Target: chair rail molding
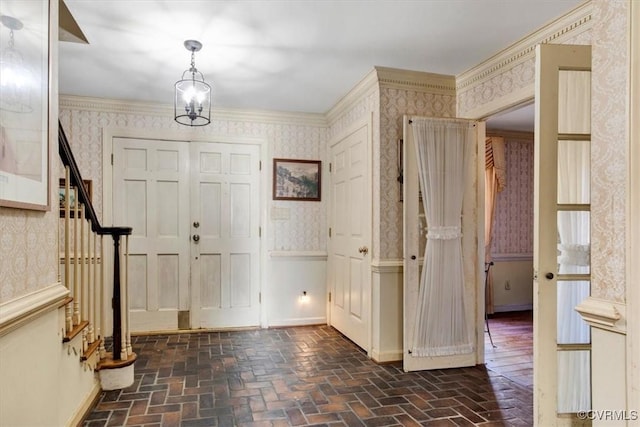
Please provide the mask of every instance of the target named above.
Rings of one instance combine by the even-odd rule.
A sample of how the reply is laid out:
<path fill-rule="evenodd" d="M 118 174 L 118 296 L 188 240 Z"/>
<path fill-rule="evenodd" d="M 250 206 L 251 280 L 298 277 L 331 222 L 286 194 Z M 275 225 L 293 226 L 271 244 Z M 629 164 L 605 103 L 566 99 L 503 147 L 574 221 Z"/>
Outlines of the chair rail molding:
<path fill-rule="evenodd" d="M 626 334 L 626 305 L 621 303 L 604 299 L 592 297 L 588 297 L 574 308 L 588 324 L 593 327 L 610 331 L 622 334 Z"/>
<path fill-rule="evenodd" d="M 59 308 L 60 303 L 69 295 L 69 290 L 59 282 L 9 301 L 0 305 L 0 336 L 3 336 L 30 321 L 48 312 Z"/>

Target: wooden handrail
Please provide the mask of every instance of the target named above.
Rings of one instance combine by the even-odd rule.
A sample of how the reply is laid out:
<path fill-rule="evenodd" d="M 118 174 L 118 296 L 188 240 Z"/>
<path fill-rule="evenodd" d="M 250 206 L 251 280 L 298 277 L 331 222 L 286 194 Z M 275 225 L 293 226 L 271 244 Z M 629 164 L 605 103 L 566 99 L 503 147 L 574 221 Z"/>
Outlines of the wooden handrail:
<path fill-rule="evenodd" d="M 89 221 L 92 231 L 99 235 L 110 235 L 114 243 L 113 297 L 112 303 L 113 317 L 113 360 L 122 360 L 121 354 L 126 358 L 126 351 L 122 353 L 122 320 L 120 270 L 120 251 L 121 237 L 131 235 L 132 231 L 132 227 L 103 227 L 100 223 L 85 185 L 74 157 L 68 140 L 60 122 L 59 123 L 58 129 L 59 139 L 59 154 L 62 162 L 69 170 L 69 184 L 74 187 L 76 191 L 77 202 L 84 207 L 84 218 Z"/>

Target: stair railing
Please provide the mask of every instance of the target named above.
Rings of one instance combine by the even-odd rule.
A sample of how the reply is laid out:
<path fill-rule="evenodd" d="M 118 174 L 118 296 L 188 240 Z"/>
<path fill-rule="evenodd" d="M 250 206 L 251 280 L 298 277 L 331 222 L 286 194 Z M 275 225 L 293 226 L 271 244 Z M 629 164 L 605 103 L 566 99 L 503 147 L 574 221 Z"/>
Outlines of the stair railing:
<path fill-rule="evenodd" d="M 132 227 L 103 227 L 99 221 L 90 198 L 89 192 L 83 180 L 61 124 L 59 124 L 59 154 L 65 169 L 65 184 L 61 190 L 61 214 L 64 231 L 64 253 L 62 257 L 65 286 L 70 290 L 70 296 L 65 309 L 65 336 L 63 341 L 69 341 L 82 333 L 82 360 L 88 360 L 91 356 L 97 359 L 97 369 L 129 366 L 134 362 L 136 357 L 132 351 L 128 317 L 128 285 L 127 281 L 128 257 L 128 237 L 132 232 Z M 113 271 L 113 296 L 111 305 L 113 313 L 113 352 L 107 352 L 104 336 L 106 315 L 103 302 L 105 287 L 105 236 L 111 236 L 114 244 Z"/>

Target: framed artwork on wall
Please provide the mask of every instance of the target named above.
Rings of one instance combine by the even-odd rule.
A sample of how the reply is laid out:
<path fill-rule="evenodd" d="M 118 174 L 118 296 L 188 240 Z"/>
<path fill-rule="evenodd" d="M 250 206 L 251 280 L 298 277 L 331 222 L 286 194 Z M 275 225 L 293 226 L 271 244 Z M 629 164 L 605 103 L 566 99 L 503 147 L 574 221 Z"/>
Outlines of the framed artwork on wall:
<path fill-rule="evenodd" d="M 283 159 L 274 158 L 273 163 L 273 200 L 280 200 L 311 201 L 321 201 L 321 161 L 309 160 Z"/>
<path fill-rule="evenodd" d="M 74 187 L 70 187 L 69 194 L 66 194 L 66 189 L 65 187 L 66 183 L 64 178 L 59 179 L 59 190 L 58 192 L 59 196 L 60 216 L 61 218 L 65 216 L 65 207 L 68 202 L 71 210 L 70 213 L 70 217 L 73 218 L 75 214 L 74 213 L 77 198 L 76 191 Z M 90 200 L 92 201 L 92 180 L 83 180 L 83 183 L 87 191 Z"/>
<path fill-rule="evenodd" d="M 49 1 L 5 0 L 0 6 L 0 40 L 2 56 L 0 63 L 1 67 L 2 83 L 0 87 L 0 206 L 37 210 L 50 210 L 49 154 L 50 74 L 50 24 Z"/>

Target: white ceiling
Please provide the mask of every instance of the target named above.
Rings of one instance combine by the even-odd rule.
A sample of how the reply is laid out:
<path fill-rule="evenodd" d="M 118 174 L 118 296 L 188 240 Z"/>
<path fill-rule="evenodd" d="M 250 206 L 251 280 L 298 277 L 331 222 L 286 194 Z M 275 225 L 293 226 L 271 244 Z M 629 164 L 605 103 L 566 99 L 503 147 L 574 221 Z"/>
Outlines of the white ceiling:
<path fill-rule="evenodd" d="M 196 66 L 212 86 L 214 107 L 320 113 L 327 111 L 375 66 L 381 66 L 454 75 L 460 74 L 579 4 L 581 0 L 278 0 L 265 1 L 193 0 L 64 0 L 90 44 L 64 42 L 60 44 L 60 93 L 64 94 L 157 102 L 164 104 L 173 104 L 173 84 L 189 66 L 190 54 L 182 45 L 185 39 L 197 39 L 203 43 L 203 49 L 196 54 Z"/>

